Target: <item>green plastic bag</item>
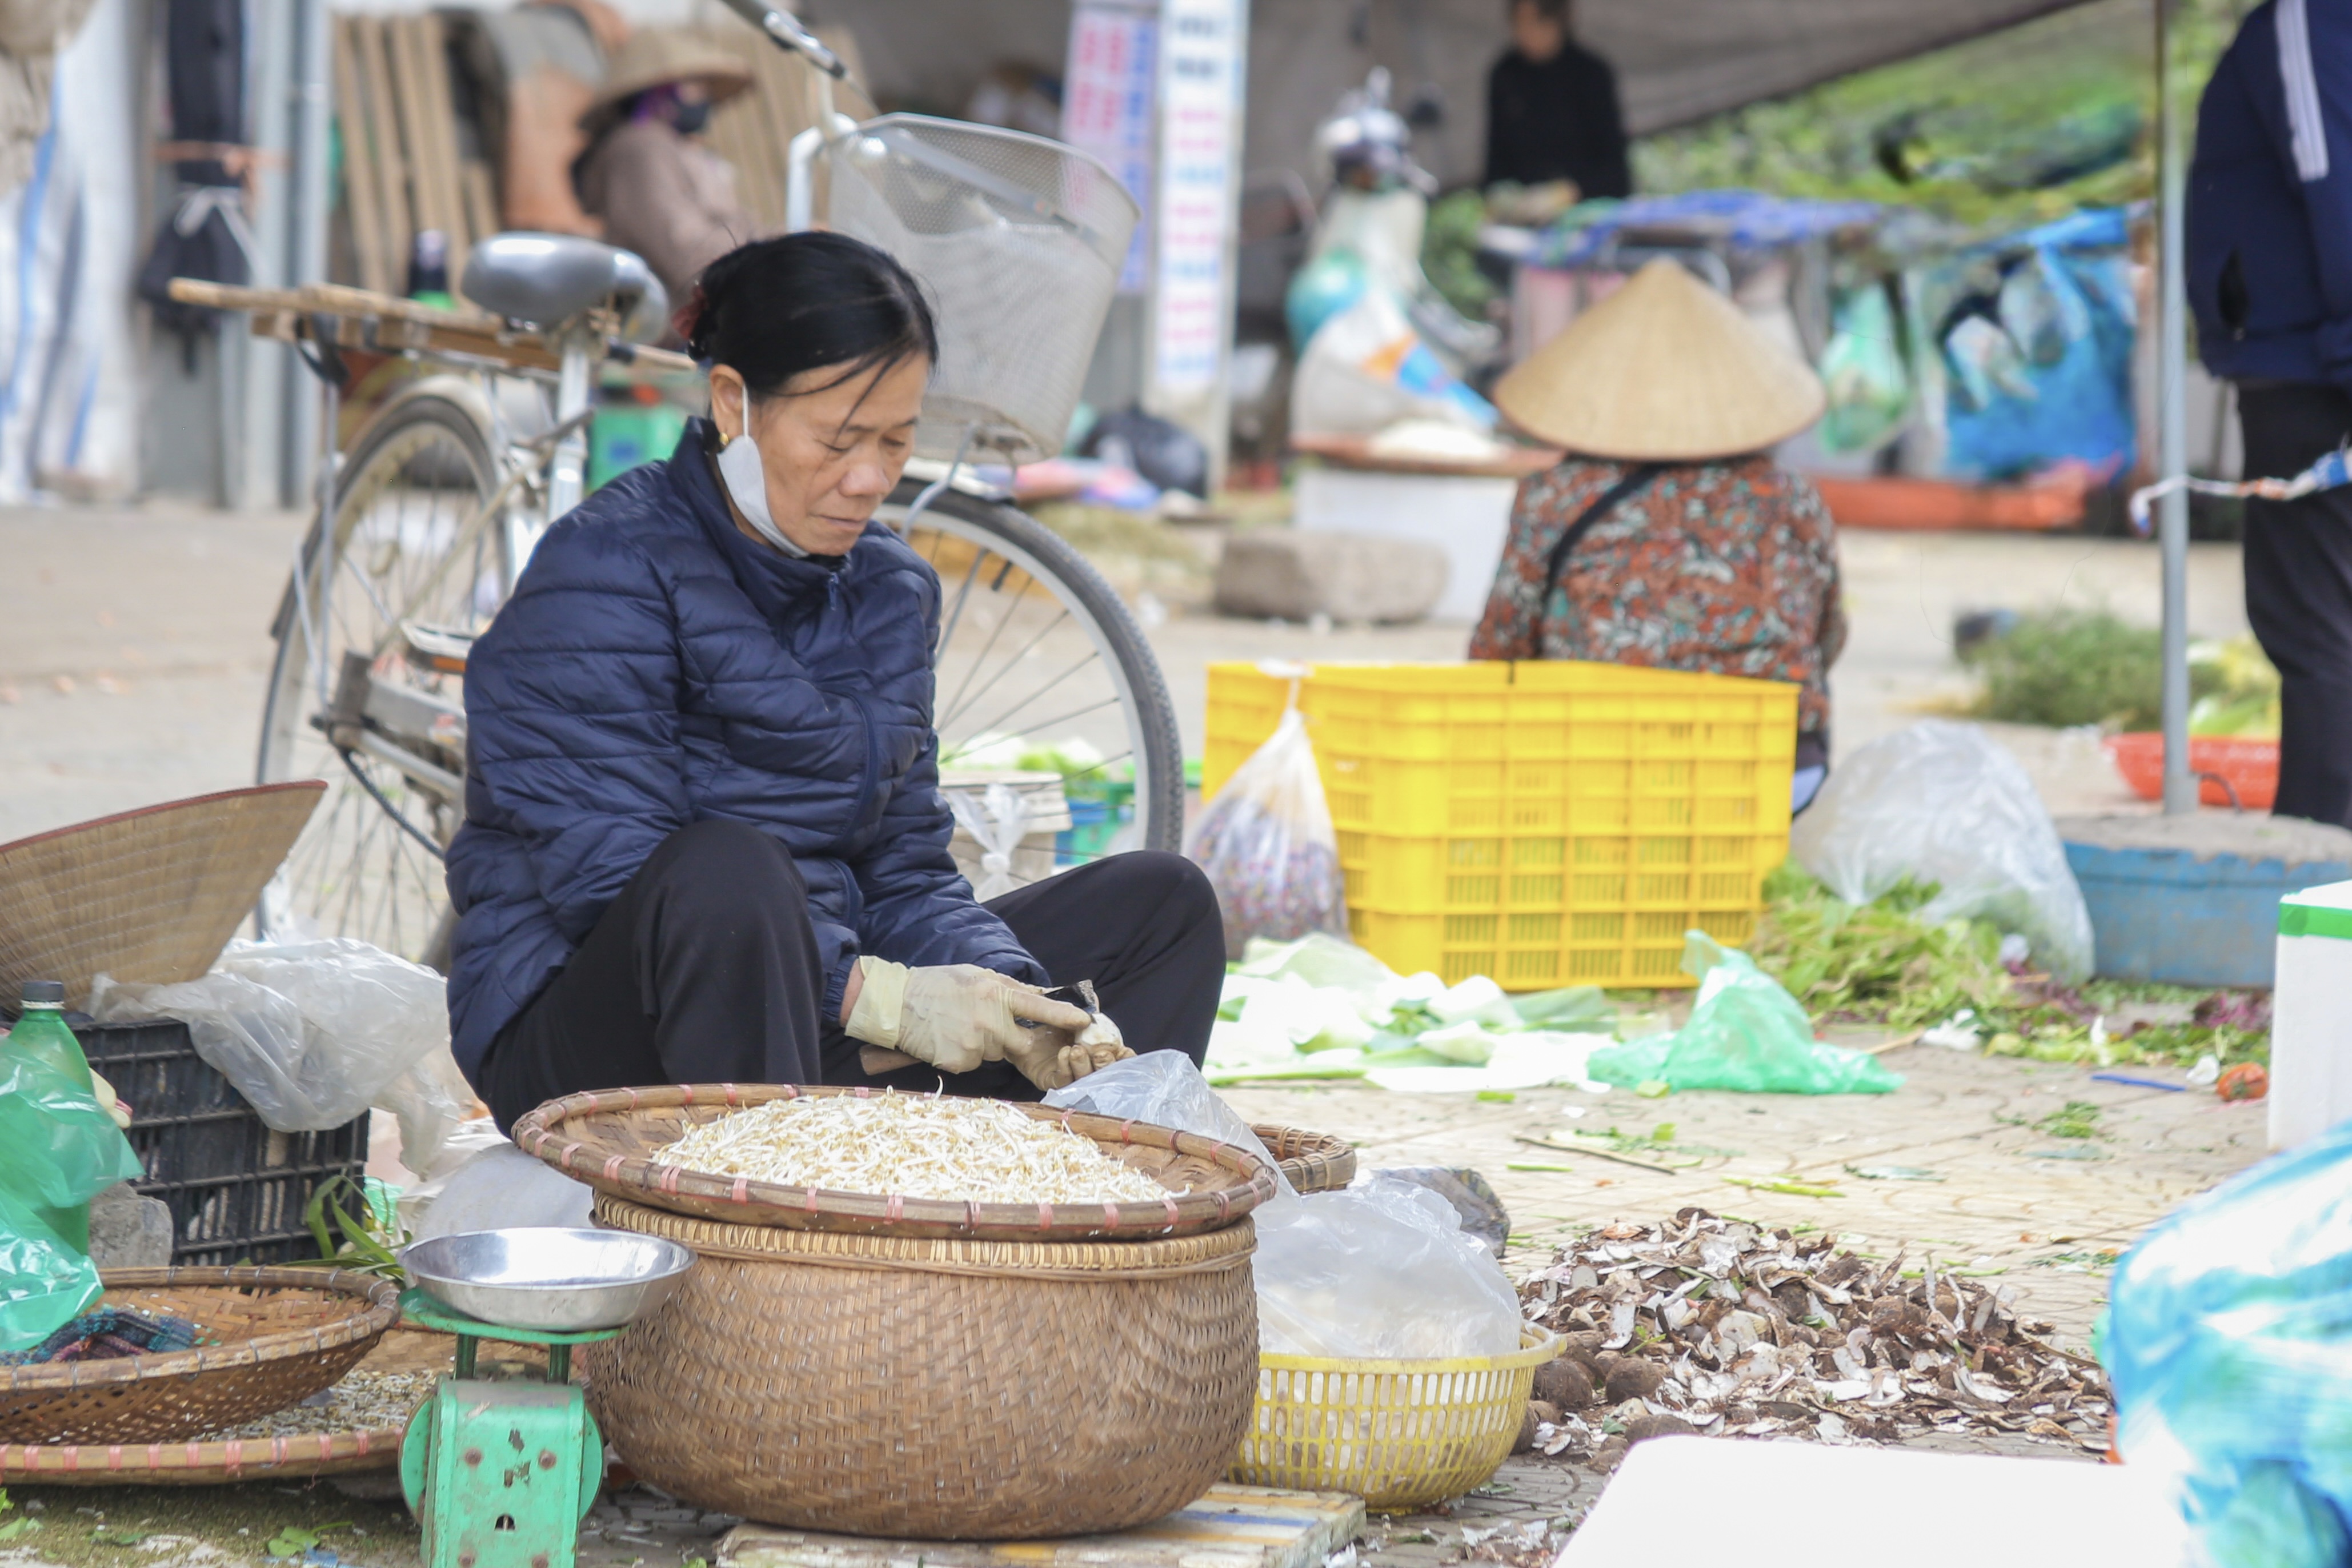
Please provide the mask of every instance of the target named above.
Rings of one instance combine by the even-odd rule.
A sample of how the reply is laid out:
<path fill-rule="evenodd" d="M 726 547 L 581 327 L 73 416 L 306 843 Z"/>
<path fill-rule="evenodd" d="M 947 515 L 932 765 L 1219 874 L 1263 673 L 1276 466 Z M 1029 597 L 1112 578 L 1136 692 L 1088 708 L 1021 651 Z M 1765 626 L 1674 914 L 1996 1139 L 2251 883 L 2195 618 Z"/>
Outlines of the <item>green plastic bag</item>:
<path fill-rule="evenodd" d="M 1702 979 L 1691 1019 L 1681 1030 L 1593 1051 L 1586 1070 L 1594 1079 L 1624 1088 L 1661 1081 L 1677 1090 L 1718 1090 L 1811 1094 L 1892 1092 L 1903 1082 L 1872 1056 L 1816 1041 L 1806 1011 L 1782 986 L 1759 971 L 1747 953 L 1724 948 L 1702 931 L 1688 931 L 1682 968 Z"/>
<path fill-rule="evenodd" d="M 109 1186 L 142 1176 L 141 1162 L 89 1087 L 48 1062 L 0 1044 L 0 1351 L 27 1350 L 90 1305 L 101 1292 L 100 1281 L 89 1255 L 89 1203 Z"/>

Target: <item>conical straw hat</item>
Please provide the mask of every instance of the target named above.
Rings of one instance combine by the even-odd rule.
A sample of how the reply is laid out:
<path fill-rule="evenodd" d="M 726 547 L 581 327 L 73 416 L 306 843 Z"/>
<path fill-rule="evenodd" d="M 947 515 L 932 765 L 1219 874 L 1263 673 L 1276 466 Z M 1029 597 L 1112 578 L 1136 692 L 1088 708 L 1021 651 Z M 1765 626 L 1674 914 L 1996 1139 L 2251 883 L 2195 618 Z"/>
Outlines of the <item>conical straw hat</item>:
<path fill-rule="evenodd" d="M 142 809 L 0 845 L 0 1010 L 14 1013 L 22 981 L 63 980 L 71 1005 L 86 1005 L 93 976 L 102 972 L 121 982 L 172 983 L 197 978 L 208 970 L 285 858 L 325 790 L 322 781 L 261 785 Z"/>
<path fill-rule="evenodd" d="M 699 79 L 707 83 L 713 104 L 725 101 L 751 85 L 752 72 L 749 62 L 725 51 L 709 37 L 677 28 L 641 27 L 633 31 L 612 57 L 589 112 L 604 111 L 625 98 L 664 83 Z M 764 40 L 754 47 L 771 47 Z"/>
<path fill-rule="evenodd" d="M 1494 401 L 1513 422 L 1528 434 L 1586 455 L 1635 461 L 1685 461 L 1730 456 L 1763 450 L 1811 425 L 1825 411 L 1825 390 L 1812 371 L 1747 318 L 1738 306 L 1669 258 L 1649 262 L 1616 293 L 1589 310 L 1500 381 Z"/>

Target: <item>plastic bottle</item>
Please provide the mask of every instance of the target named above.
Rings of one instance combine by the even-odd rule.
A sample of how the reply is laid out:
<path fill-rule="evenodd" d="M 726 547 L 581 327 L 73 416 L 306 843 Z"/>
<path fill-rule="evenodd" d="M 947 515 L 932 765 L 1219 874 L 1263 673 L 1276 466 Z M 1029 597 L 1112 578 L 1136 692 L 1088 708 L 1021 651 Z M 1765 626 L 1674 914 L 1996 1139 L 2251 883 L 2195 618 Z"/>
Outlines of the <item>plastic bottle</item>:
<path fill-rule="evenodd" d="M 63 1019 L 65 988 L 60 981 L 25 981 L 21 995 L 22 1013 L 6 1038 L 6 1049 L 27 1053 L 69 1077 L 85 1089 L 92 1088 L 91 1071 L 78 1040 Z"/>

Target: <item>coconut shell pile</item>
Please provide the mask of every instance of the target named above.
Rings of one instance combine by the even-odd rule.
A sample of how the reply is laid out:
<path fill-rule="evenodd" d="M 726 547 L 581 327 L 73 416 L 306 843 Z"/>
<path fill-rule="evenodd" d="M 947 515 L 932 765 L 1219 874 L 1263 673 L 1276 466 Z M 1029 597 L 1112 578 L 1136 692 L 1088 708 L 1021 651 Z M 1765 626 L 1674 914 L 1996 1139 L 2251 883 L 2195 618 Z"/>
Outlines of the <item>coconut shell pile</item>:
<path fill-rule="evenodd" d="M 1612 1467 L 1629 1443 L 1671 1433 L 1795 1437 L 1838 1442 L 1892 1442 L 1927 1432 L 2016 1435 L 2091 1449 L 2105 1448 L 2109 1394 L 2100 1368 L 2043 1342 L 2052 1326 L 2018 1317 L 2012 1293 L 1937 1269 L 1933 1260 L 1874 1261 L 1840 1249 L 1828 1236 L 1801 1237 L 1687 1207 L 1664 1226 L 1616 1225 L 1592 1231 L 1521 1287 L 1526 1315 L 1564 1334 L 1570 1348 L 1538 1371 L 1524 1444 L 1543 1452 Z"/>

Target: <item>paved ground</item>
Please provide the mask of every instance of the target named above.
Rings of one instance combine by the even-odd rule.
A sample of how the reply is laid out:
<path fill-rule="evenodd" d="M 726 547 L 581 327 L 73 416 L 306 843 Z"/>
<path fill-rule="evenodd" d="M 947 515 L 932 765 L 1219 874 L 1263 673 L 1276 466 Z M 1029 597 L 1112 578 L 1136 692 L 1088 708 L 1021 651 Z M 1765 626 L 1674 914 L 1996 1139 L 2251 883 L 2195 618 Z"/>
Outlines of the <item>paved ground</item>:
<path fill-rule="evenodd" d="M 1492 1176 L 1515 1215 L 1514 1267 L 1532 1267 L 1570 1227 L 1658 1216 L 1691 1202 L 1771 1223 L 1827 1227 L 1869 1252 L 1932 1250 L 1939 1262 L 2000 1270 L 2072 1347 L 2086 1337 L 2105 1284 L 2096 1254 L 2123 1245 L 2156 1215 L 2260 1153 L 2261 1114 L 2210 1100 L 2095 1084 L 2077 1070 L 1968 1058 L 1913 1048 L 1888 1056 L 1907 1084 L 1886 1098 L 1812 1101 L 1685 1094 L 1663 1102 L 1539 1090 L 1500 1103 L 1348 1088 L 1253 1089 L 1234 1097 L 1251 1116 L 1341 1133 L 1360 1142 L 1367 1164 L 1472 1164 Z M 301 519 L 155 507 L 0 512 L 0 548 L 15 588 L 0 622 L 0 841 L 115 810 L 248 780 L 270 645 L 266 633 Z M 2156 556 L 2146 545 L 2068 538 L 1848 534 L 1843 544 L 1853 639 L 1835 678 L 1841 749 L 1895 728 L 1960 687 L 1948 648 L 1956 610 L 2066 601 L 2154 621 Z M 0 1541 L 0 1563 L 245 1563 L 283 1526 L 346 1523 L 328 1542 L 348 1563 L 391 1568 L 415 1563 L 415 1542 L 398 1509 L 326 1489 L 258 1486 L 194 1492 L 10 1488 L 37 1530 Z M 1549 1521 L 1573 1517 L 1598 1490 L 1592 1474 L 1544 1460 L 1513 1460 L 1489 1490 L 1437 1516 L 1383 1524 L 1367 1543 L 1377 1563 L 1421 1568 L 1470 1555 L 1508 1561 L 1536 1553 Z M 1444 659 L 1460 655 L 1465 626 L 1317 631 L 1178 613 L 1152 632 L 1189 742 L 1197 750 L 1207 663 L 1233 657 Z M 593 1516 L 581 1561 L 604 1568 L 707 1557 L 723 1523 L 638 1492 Z M 1520 1141 L 1566 1126 L 1648 1128 L 1672 1120 L 1681 1140 L 1739 1151 L 1672 1176 L 1534 1148 Z M 2128 809 L 2132 803 L 2083 738 L 2002 728 L 2055 810 Z M 2242 629 L 2234 548 L 2206 546 L 2193 562 L 2192 627 L 2202 635 Z M 2101 1105 L 2104 1137 L 2084 1145 L 2053 1141 L 2032 1125 L 2070 1099 Z M 1726 1174 L 1833 1184 L 1840 1198 L 1784 1197 L 1725 1183 Z M 1909 1165 L 1942 1174 L 1941 1182 L 1877 1182 L 1851 1176 L 1848 1164 Z M 1572 1166 L 1571 1170 L 1512 1172 L 1512 1161 Z"/>
<path fill-rule="evenodd" d="M 249 781 L 271 646 L 267 633 L 303 521 L 289 513 L 229 514 L 161 504 L 130 508 L 0 508 L 0 559 L 10 563 L 12 592 L 0 622 L 0 841 L 101 813 Z M 1965 689 L 1948 653 L 1952 618 L 1958 610 L 2062 602 L 2105 606 L 2149 623 L 2158 618 L 2157 553 L 2147 544 L 2070 537 L 1944 536 L 1850 532 L 1841 541 L 1853 637 L 1832 678 L 1841 751 L 1913 721 L 1923 706 Z M 1469 629 L 1460 624 L 1316 630 L 1178 612 L 1151 630 L 1191 754 L 1198 754 L 1208 663 L 1223 659 L 1448 659 L 1461 656 Z M 2056 810 L 2126 809 L 2132 804 L 2092 745 L 2081 737 L 2000 726 L 1999 732 L 2037 777 Z M 2244 629 L 2236 547 L 2201 544 L 2192 549 L 2191 623 L 2198 635 L 2226 635 Z"/>

